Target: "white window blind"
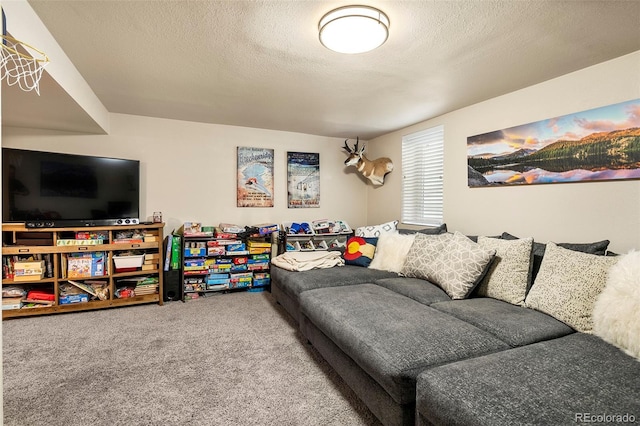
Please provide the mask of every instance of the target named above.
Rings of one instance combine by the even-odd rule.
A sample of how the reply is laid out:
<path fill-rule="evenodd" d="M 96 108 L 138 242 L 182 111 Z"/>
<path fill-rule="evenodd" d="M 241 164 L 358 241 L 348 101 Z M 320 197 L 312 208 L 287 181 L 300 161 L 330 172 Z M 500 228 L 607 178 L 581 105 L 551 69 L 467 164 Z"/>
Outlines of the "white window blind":
<path fill-rule="evenodd" d="M 443 224 L 443 182 L 444 160 L 444 126 L 438 126 L 429 129 L 404 136 L 402 140 L 402 169 L 403 173 L 402 190 L 402 222 L 408 224 L 437 226 Z"/>

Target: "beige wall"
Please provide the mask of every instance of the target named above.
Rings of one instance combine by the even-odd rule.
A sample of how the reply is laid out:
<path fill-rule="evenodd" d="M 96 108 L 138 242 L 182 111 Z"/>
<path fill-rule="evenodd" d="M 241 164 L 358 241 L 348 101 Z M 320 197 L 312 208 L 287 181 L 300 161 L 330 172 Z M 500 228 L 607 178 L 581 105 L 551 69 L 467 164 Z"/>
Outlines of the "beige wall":
<path fill-rule="evenodd" d="M 353 227 L 401 218 L 401 139 L 403 135 L 441 124 L 445 125 L 445 221 L 450 229 L 470 234 L 493 235 L 506 231 L 519 236 L 532 236 L 541 241 L 587 242 L 602 239 L 611 239 L 610 250 L 624 252 L 632 248 L 640 249 L 640 181 L 600 182 L 468 189 L 466 167 L 466 137 L 640 97 L 640 51 L 626 56 L 447 114 L 377 138 L 368 143 L 368 157 L 390 156 L 396 166 L 382 187 L 369 186 L 351 169 L 343 166 L 342 139 L 293 133 L 114 114 L 110 114 L 110 135 L 89 135 L 4 127 L 2 146 L 136 159 L 141 160 L 141 218 L 147 218 L 155 211 L 162 211 L 169 231 L 188 221 L 200 221 L 207 224 L 231 222 L 243 225 L 274 221 L 279 222 L 332 218 L 346 220 Z M 237 208 L 235 197 L 235 155 L 237 146 L 275 148 L 275 208 Z M 286 151 L 319 152 L 321 163 L 321 207 L 317 209 L 288 209 L 286 201 Z"/>
<path fill-rule="evenodd" d="M 90 135 L 7 127 L 3 128 L 2 146 L 18 148 L 133 159 L 141 160 L 141 218 L 145 219 L 157 211 L 162 211 L 166 226 L 165 233 L 177 228 L 185 221 L 199 221 L 209 226 L 225 222 L 248 225 L 266 222 L 306 221 L 326 218 L 346 220 L 352 227 L 364 225 L 366 221 L 366 187 L 360 179 L 343 166 L 345 155 L 341 150 L 343 139 L 232 126 L 215 125 L 117 114 L 110 114 L 110 135 Z M 273 148 L 275 157 L 274 173 L 275 199 L 274 208 L 236 208 L 236 150 L 238 146 Z M 289 209 L 287 205 L 286 179 L 286 151 L 320 152 L 321 196 L 321 208 Z"/>
<path fill-rule="evenodd" d="M 444 217 L 449 229 L 469 234 L 492 235 L 506 231 L 519 236 L 532 236 L 538 241 L 583 242 L 611 239 L 610 250 L 625 252 L 632 248 L 640 249 L 640 180 L 482 188 L 468 188 L 467 180 L 466 137 L 634 99 L 640 98 L 640 51 L 586 69 L 468 107 L 444 115 L 374 139 L 369 144 L 369 157 L 390 156 L 397 167 L 388 177 L 383 187 L 369 189 L 368 202 L 368 223 L 373 224 L 401 218 L 401 137 L 406 134 L 443 124 L 445 132 Z"/>

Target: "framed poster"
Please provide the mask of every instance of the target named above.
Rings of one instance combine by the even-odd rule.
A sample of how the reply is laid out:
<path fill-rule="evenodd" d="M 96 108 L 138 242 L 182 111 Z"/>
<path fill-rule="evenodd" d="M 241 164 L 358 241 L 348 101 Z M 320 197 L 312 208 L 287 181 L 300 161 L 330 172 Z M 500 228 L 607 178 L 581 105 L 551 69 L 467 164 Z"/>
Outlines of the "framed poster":
<path fill-rule="evenodd" d="M 273 180 L 274 150 L 261 148 L 237 147 L 237 207 L 273 207 Z"/>
<path fill-rule="evenodd" d="M 633 179 L 640 179 L 640 99 L 625 102 L 513 127 L 474 136 L 467 138 L 468 187 L 476 187 L 574 182 Z"/>
<path fill-rule="evenodd" d="M 288 208 L 311 208 L 320 206 L 320 184 L 319 153 L 287 152 L 287 181 L 288 203 Z"/>

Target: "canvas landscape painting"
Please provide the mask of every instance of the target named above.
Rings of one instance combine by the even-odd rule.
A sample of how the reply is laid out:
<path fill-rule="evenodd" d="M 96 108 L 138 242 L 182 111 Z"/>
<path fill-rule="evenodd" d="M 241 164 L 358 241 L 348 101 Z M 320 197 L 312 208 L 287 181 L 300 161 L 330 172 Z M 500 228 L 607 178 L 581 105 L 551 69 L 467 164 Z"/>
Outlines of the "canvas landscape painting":
<path fill-rule="evenodd" d="M 468 187 L 482 187 L 504 185 L 517 185 L 630 179 L 640 179 L 640 99 L 630 101 L 482 134 L 467 138 Z"/>

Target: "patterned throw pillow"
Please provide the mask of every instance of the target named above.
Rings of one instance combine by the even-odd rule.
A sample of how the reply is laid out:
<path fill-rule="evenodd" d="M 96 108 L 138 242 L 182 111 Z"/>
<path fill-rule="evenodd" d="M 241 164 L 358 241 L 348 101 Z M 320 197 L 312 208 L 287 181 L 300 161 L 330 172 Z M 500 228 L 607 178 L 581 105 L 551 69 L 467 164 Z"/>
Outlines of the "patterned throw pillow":
<path fill-rule="evenodd" d="M 375 255 L 368 268 L 400 273 L 406 258 L 415 238 L 415 234 L 406 235 L 385 233 L 380 236 L 377 243 Z"/>
<path fill-rule="evenodd" d="M 588 243 L 554 243 L 558 246 L 575 251 L 599 255 L 605 255 L 610 240 L 603 240 L 598 242 Z M 534 241 L 533 248 L 533 263 L 531 280 L 534 281 L 539 271 L 545 252 L 546 244 Z M 506 232 L 502 232 L 502 239 L 509 240 L 515 240 L 519 238 Z M 531 287 L 531 281 L 528 286 Z"/>
<path fill-rule="evenodd" d="M 359 266 L 368 267 L 374 257 L 378 238 L 350 237 L 347 242 L 346 248 L 343 254 L 345 264 Z"/>
<path fill-rule="evenodd" d="M 414 241 L 408 252 L 404 263 L 400 271 L 401 274 L 407 277 L 419 278 L 427 280 L 429 279 L 426 273 L 426 265 L 434 260 L 436 255 L 444 248 L 448 240 L 452 238 L 453 234 L 441 234 L 435 235 L 415 234 Z"/>
<path fill-rule="evenodd" d="M 478 239 L 478 244 L 485 249 L 492 249 L 496 250 L 496 256 L 485 276 L 480 283 L 477 290 L 478 295 L 505 301 L 515 305 L 524 306 L 525 298 L 531 271 L 533 238 L 529 238 L 514 240 L 506 240 L 481 236 Z"/>
<path fill-rule="evenodd" d="M 439 286 L 453 299 L 464 299 L 469 295 L 485 274 L 490 263 L 496 254 L 496 250 L 483 248 L 461 233 L 456 231 L 453 236 L 447 242 L 442 250 L 435 257 L 433 261 L 425 265 L 425 271 L 430 281 Z"/>
<path fill-rule="evenodd" d="M 609 268 L 618 261 L 619 257 L 613 257 L 601 256 L 569 250 L 550 242 L 546 246 L 539 272 L 532 287 L 525 300 L 525 306 L 548 314 L 563 322 L 577 330 L 587 333 L 593 333 L 592 311 L 596 300 L 605 285 Z"/>
<path fill-rule="evenodd" d="M 394 220 L 383 224 L 370 226 L 360 227 L 355 230 L 355 236 L 370 238 L 378 237 L 382 234 L 387 233 L 396 233 L 397 229 L 398 221 Z"/>

